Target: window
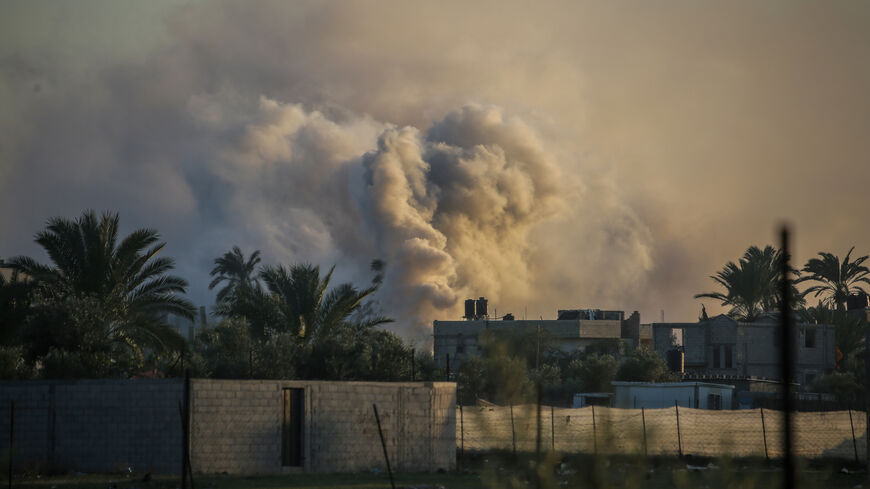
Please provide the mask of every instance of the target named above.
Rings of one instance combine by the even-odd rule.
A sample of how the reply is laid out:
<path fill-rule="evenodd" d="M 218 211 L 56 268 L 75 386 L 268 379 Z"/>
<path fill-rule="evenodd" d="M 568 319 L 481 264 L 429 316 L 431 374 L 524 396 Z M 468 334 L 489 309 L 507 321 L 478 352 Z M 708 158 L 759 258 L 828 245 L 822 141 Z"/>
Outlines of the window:
<path fill-rule="evenodd" d="M 805 348 L 816 348 L 816 332 L 815 328 L 807 328 L 804 332 L 804 336 Z"/>
<path fill-rule="evenodd" d="M 722 402 L 721 395 L 717 394 L 711 394 L 713 393 L 707 395 L 707 409 L 714 410 L 722 410 Z"/>
<path fill-rule="evenodd" d="M 811 372 L 807 372 L 805 375 L 805 385 L 811 385 L 815 378 L 816 378 L 816 374 Z"/>
<path fill-rule="evenodd" d="M 715 368 L 719 368 L 720 364 L 720 349 L 718 345 L 714 345 L 712 348 L 713 358 L 712 367 Z"/>
<path fill-rule="evenodd" d="M 724 348 L 725 352 L 724 353 L 724 368 L 732 368 L 732 346 L 727 344 Z"/>

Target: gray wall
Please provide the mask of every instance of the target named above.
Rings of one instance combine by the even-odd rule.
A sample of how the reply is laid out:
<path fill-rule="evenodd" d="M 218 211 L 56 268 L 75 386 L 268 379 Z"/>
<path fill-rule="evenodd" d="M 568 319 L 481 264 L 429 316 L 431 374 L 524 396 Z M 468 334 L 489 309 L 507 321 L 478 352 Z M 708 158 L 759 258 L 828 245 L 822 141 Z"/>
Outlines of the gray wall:
<path fill-rule="evenodd" d="M 178 402 L 182 399 L 183 382 L 179 380 L 111 380 L 0 382 L 0 439 L 4 448 L 8 442 L 10 400 L 15 400 L 15 459 L 17 467 L 34 466 L 69 468 L 85 471 L 104 471 L 132 467 L 135 471 L 175 472 L 180 470 L 181 436 Z"/>
<path fill-rule="evenodd" d="M 455 468 L 456 440 L 455 383 L 386 383 L 362 382 L 194 380 L 193 384 L 192 465 L 197 472 L 273 473 L 294 469 L 281 467 L 282 388 L 302 388 L 305 393 L 305 413 L 304 470 L 323 472 L 346 472 L 366 470 L 376 467 L 386 470 L 372 404 L 377 404 L 393 470 L 424 471 Z"/>
<path fill-rule="evenodd" d="M 305 457 L 303 471 L 360 471 L 375 467 L 386 468 L 371 404 L 377 403 L 394 471 L 454 469 L 456 444 L 455 383 L 399 383 L 231 380 L 192 379 L 191 384 L 191 461 L 196 472 L 279 473 L 289 470 L 281 466 L 282 388 L 301 388 L 305 390 Z M 17 468 L 37 466 L 86 471 L 122 470 L 131 467 L 138 472 L 173 473 L 180 472 L 182 435 L 178 404 L 183 396 L 183 380 L 133 380 L 39 381 L 0 382 L 0 447 L 7 446 L 9 434 L 9 400 L 15 400 L 15 459 Z"/>

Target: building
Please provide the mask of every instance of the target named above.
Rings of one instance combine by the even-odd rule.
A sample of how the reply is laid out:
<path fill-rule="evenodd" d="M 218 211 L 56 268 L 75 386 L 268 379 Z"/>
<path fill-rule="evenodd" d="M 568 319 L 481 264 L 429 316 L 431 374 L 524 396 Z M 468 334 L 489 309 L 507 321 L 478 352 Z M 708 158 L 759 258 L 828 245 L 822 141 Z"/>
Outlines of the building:
<path fill-rule="evenodd" d="M 509 314 L 499 318 L 487 316 L 486 298 L 466 301 L 466 320 L 433 321 L 434 339 L 434 357 L 438 366 L 443 367 L 448 365 L 448 355 L 450 368 L 455 369 L 468 358 L 482 352 L 481 337 L 486 331 L 496 334 L 525 331 L 533 334 L 540 331 L 554 341 L 560 350 L 567 352 L 582 350 L 594 342 L 604 340 L 623 340 L 633 345 L 643 344 L 652 348 L 652 328 L 648 325 L 641 325 L 639 313 L 635 311 L 626 318 L 624 311 L 592 309 L 580 309 L 558 310 L 557 319 L 543 320 L 518 320 Z"/>
<path fill-rule="evenodd" d="M 870 296 L 860 291 L 858 294 L 851 295 L 846 302 L 846 306 L 849 313 L 857 317 L 866 323 L 870 323 Z"/>
<path fill-rule="evenodd" d="M 614 381 L 613 407 L 628 409 L 656 409 L 673 407 L 677 405 L 690 408 L 715 410 L 732 409 L 733 405 L 733 394 L 735 387 L 731 385 L 700 382 L 674 382 L 662 383 L 628 382 Z"/>
<path fill-rule="evenodd" d="M 781 338 L 780 323 L 777 315 L 766 315 L 752 323 L 739 322 L 725 315 L 721 315 L 696 323 L 652 323 L 654 350 L 664 357 L 669 350 L 679 346 L 684 353 L 685 375 L 695 378 L 718 379 L 765 379 L 780 380 L 780 352 Z M 821 325 L 795 322 L 795 381 L 804 386 L 810 384 L 817 376 L 834 368 L 835 360 L 835 327 L 831 325 Z"/>

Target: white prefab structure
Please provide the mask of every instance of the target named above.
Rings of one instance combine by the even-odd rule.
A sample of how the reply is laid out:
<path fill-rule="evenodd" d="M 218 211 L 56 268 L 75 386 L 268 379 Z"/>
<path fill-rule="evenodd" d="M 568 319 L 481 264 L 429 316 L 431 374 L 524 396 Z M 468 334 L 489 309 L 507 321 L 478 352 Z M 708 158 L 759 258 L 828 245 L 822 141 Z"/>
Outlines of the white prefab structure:
<path fill-rule="evenodd" d="M 672 407 L 676 404 L 682 407 L 717 410 L 732 409 L 732 400 L 735 387 L 730 385 L 699 382 L 682 382 L 660 383 L 630 382 L 614 381 L 614 401 L 613 406 L 619 408 L 645 408 L 652 409 Z"/>

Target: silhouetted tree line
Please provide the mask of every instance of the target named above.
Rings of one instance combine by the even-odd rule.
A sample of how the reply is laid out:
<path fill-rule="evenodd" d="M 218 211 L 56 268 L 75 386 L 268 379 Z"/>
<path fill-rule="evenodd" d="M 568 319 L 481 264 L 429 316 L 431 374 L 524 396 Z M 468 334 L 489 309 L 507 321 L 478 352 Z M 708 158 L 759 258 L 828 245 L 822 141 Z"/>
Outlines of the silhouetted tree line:
<path fill-rule="evenodd" d="M 618 339 L 595 341 L 582 350 L 564 351 L 557 346 L 557 341 L 545 330 L 528 329 L 509 332 L 500 332 L 496 335 L 486 331 L 481 337 L 481 354 L 470 358 L 459 367 L 456 377 L 463 403 L 472 403 L 479 399 L 500 404 L 518 404 L 536 401 L 539 385 L 544 403 L 558 405 L 570 405 L 576 392 L 611 392 L 613 380 L 656 382 L 675 381 L 680 379 L 669 370 L 659 355 L 645 347 L 635 348 Z"/>
<path fill-rule="evenodd" d="M 247 257 L 237 246 L 215 260 L 210 288 L 217 289 L 215 311 L 220 323 L 202 332 L 190 343 L 166 321 L 169 314 L 193 320 L 195 307 L 182 296 L 189 284 L 173 274 L 174 260 L 159 255 L 165 246 L 155 229 L 139 229 L 121 238 L 118 214 L 85 212 L 78 219 L 51 218 L 35 238 L 49 257 L 50 265 L 22 255 L 1 263 L 9 273 L 0 275 L 0 379 L 177 376 L 189 368 L 195 375 L 225 378 L 282 378 L 383 380 L 444 379 L 446 372 L 435 369 L 430 352 L 417 352 L 412 373 L 411 348 L 393 333 L 377 328 L 393 320 L 383 315 L 372 298 L 383 278 L 387 264 L 380 260 L 372 261 L 373 281 L 363 289 L 348 283 L 332 285 L 333 268 L 323 275 L 319 267 L 306 264 L 262 265 L 259 250 Z M 660 381 L 673 379 L 658 355 L 644 348 L 629 348 L 620 341 L 601 341 L 581 351 L 562 352 L 545 332 L 523 332 L 481 337 L 482 354 L 469 360 L 455 373 L 465 399 L 480 397 L 497 402 L 519 402 L 535 398 L 538 385 L 549 400 L 568 402 L 575 392 L 609 391 L 611 380 Z M 807 322 L 836 325 L 837 368 L 817 378 L 811 390 L 853 396 L 863 392 L 866 321 L 846 311 L 846 299 L 870 286 L 870 270 L 863 264 L 869 256 L 851 259 L 852 248 L 843 259 L 825 251 L 790 273 L 793 284 L 811 283 L 803 293 L 794 288 L 794 312 Z M 736 262 L 729 262 L 712 278 L 723 290 L 695 296 L 719 300 L 735 320 L 748 321 L 781 309 L 779 295 L 783 254 L 772 246 L 752 247 Z M 818 303 L 808 308 L 805 299 L 811 295 Z"/>
<path fill-rule="evenodd" d="M 218 288 L 216 310 L 220 323 L 203 331 L 190 343 L 168 321 L 169 314 L 193 320 L 196 310 L 183 296 L 188 285 L 185 280 L 170 274 L 175 264 L 171 258 L 158 256 L 165 246 L 154 229 L 138 229 L 122 239 L 118 232 L 118 214 L 85 212 L 77 219 L 51 218 L 35 240 L 46 252 L 51 262 L 45 265 L 29 257 L 19 256 L 1 264 L 11 273 L 0 275 L 0 379 L 177 376 L 190 369 L 194 375 L 224 378 L 276 378 L 382 380 L 433 379 L 436 375 L 431 355 L 421 351 L 416 357 L 412 374 L 412 349 L 393 333 L 376 328 L 393 320 L 384 316 L 371 298 L 382 279 L 386 264 L 378 259 L 371 264 L 375 276 L 370 286 L 360 289 L 348 283 L 331 286 L 332 270 L 322 276 L 319 267 L 306 264 L 262 266 L 259 250 L 246 258 L 238 246 L 215 260 L 210 288 Z"/>

